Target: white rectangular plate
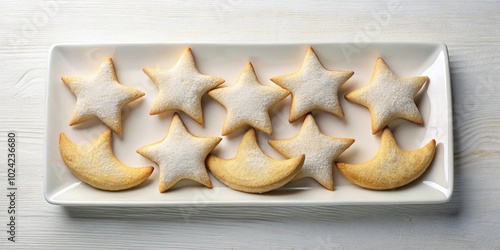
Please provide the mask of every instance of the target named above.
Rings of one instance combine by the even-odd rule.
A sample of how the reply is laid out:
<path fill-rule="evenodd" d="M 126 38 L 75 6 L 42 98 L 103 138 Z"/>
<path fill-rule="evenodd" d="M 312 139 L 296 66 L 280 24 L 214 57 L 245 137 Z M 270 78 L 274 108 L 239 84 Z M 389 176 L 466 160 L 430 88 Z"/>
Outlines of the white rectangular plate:
<path fill-rule="evenodd" d="M 319 44 L 80 44 L 56 45 L 51 48 L 48 68 L 45 161 L 45 199 L 52 204 L 69 205 L 167 206 L 172 205 L 311 205 L 436 203 L 449 201 L 453 191 L 453 144 L 450 82 L 447 50 L 445 44 L 431 43 L 372 43 L 366 44 L 323 43 Z M 165 193 L 158 193 L 158 168 L 147 181 L 134 189 L 118 192 L 108 192 L 95 189 L 82 182 L 72 175 L 61 158 L 58 143 L 59 132 L 63 132 L 74 142 L 82 145 L 91 143 L 106 127 L 96 119 L 71 127 L 68 123 L 77 99 L 60 80 L 61 76 L 92 76 L 103 59 L 109 56 L 113 58 L 120 83 L 146 92 L 145 97 L 126 106 L 123 111 L 123 136 L 113 135 L 113 149 L 118 159 L 128 166 L 155 165 L 135 152 L 137 148 L 163 139 L 166 134 L 173 112 L 152 116 L 148 113 L 159 90 L 141 70 L 147 67 L 171 68 L 187 46 L 192 48 L 198 68 L 201 73 L 221 77 L 226 80 L 225 87 L 234 84 L 247 62 L 252 61 L 261 84 L 272 85 L 271 77 L 296 72 L 300 67 L 308 45 L 313 47 L 325 68 L 333 70 L 353 70 L 355 75 L 341 87 L 339 98 L 345 114 L 344 120 L 323 112 L 313 112 L 319 126 L 326 135 L 355 138 L 356 142 L 343 154 L 339 157 L 338 161 L 354 163 L 372 159 L 379 147 L 380 135 L 371 135 L 369 112 L 366 108 L 346 101 L 343 95 L 368 83 L 377 57 L 382 57 L 396 74 L 403 76 L 427 75 L 430 79 L 415 99 L 424 119 L 424 127 L 405 121 L 395 121 L 390 125 L 399 144 L 408 151 L 420 148 L 432 139 L 436 139 L 437 145 L 436 155 L 431 165 L 421 177 L 405 187 L 390 191 L 374 191 L 361 188 L 349 182 L 334 168 L 335 191 L 329 191 L 311 179 L 304 179 L 290 183 L 280 189 L 264 194 L 247 194 L 230 189 L 211 176 L 214 188 L 209 189 L 191 181 L 182 181 Z M 289 96 L 279 105 L 270 110 L 274 131 L 272 137 L 258 132 L 259 144 L 266 153 L 277 159 L 284 159 L 268 145 L 267 140 L 293 137 L 298 131 L 304 119 L 291 124 L 287 121 L 291 97 Z M 205 123 L 202 127 L 182 112 L 180 116 L 192 134 L 200 136 L 219 136 L 226 113 L 225 109 L 208 96 L 203 97 Z M 244 131 L 240 130 L 237 134 L 225 137 L 213 153 L 225 158 L 233 158 Z"/>

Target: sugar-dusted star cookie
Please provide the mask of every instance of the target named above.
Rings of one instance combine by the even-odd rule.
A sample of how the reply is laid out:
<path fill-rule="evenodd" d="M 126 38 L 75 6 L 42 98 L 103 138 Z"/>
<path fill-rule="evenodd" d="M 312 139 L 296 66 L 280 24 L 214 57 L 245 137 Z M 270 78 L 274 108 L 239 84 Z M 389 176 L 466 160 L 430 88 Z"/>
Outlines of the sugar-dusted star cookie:
<path fill-rule="evenodd" d="M 210 90 L 223 83 L 226 80 L 214 76 L 204 75 L 198 71 L 190 48 L 187 47 L 174 67 L 170 69 L 152 68 L 145 68 L 144 71 L 158 88 L 159 93 L 149 113 L 153 115 L 172 110 L 178 110 L 185 113 L 195 120 L 198 124 L 203 124 L 203 115 L 201 102 L 202 96 Z"/>
<path fill-rule="evenodd" d="M 152 166 L 142 167 L 133 167 L 127 166 L 120 162 L 115 156 L 112 149 L 112 134 L 111 130 L 106 130 L 94 141 L 91 144 L 82 146 L 75 144 L 68 139 L 64 133 L 60 134 L 59 144 L 61 155 L 65 163 L 72 173 L 81 180 L 90 185 L 99 189 L 111 191 L 117 191 L 132 188 L 142 183 L 150 176 L 154 169 Z"/>
<path fill-rule="evenodd" d="M 214 99 L 225 107 L 227 111 L 227 115 L 222 130 L 222 135 L 226 135 L 238 129 L 248 125 L 264 132 L 268 134 L 272 134 L 272 127 L 271 120 L 269 116 L 269 111 L 270 107 L 282 100 L 290 93 L 287 90 L 277 87 L 268 86 L 260 84 L 254 70 L 253 65 L 249 62 L 244 69 L 235 85 L 211 90 L 208 94 Z"/>
<path fill-rule="evenodd" d="M 316 123 L 312 114 L 308 114 L 305 119 L 300 131 L 295 137 L 289 139 L 271 140 L 268 143 L 279 152 L 288 158 L 296 156 L 301 154 L 305 154 L 305 161 L 303 166 L 299 173 L 295 176 L 294 180 L 300 179 L 306 177 L 311 177 L 317 181 L 326 188 L 330 190 L 334 190 L 333 175 L 333 165 L 336 158 L 354 143 L 355 139 L 345 138 L 338 138 L 326 135 L 321 132 Z"/>
<path fill-rule="evenodd" d="M 120 135 L 122 134 L 121 115 L 122 108 L 127 104 L 143 96 L 144 92 L 119 84 L 114 67 L 113 62 L 111 58 L 106 58 L 99 67 L 96 75 L 89 78 L 85 78 L 70 76 L 62 76 L 61 79 L 76 96 L 77 100 L 73 115 L 70 120 L 69 125 L 72 126 L 78 124 L 95 117 L 99 118 L 100 120 L 115 132 Z"/>
<path fill-rule="evenodd" d="M 397 188 L 405 185 L 413 181 L 423 174 L 431 163 L 434 157 L 436 149 L 436 143 L 434 139 L 418 150 L 407 151 L 401 148 L 397 143 L 390 129 L 387 128 L 382 131 L 380 147 L 374 158 L 366 162 L 358 164 L 336 163 L 341 173 L 349 180 L 355 184 L 365 188 L 377 190 L 385 190 Z"/>
<path fill-rule="evenodd" d="M 345 98 L 350 101 L 367 107 L 370 111 L 371 119 L 372 134 L 376 134 L 382 130 L 392 121 L 399 118 L 402 118 L 417 124 L 423 124 L 423 120 L 419 111 L 414 101 L 414 97 L 422 87 L 429 79 L 427 76 L 400 77 L 393 73 L 382 58 L 378 58 L 369 84 L 363 87 L 346 94 Z"/>
<path fill-rule="evenodd" d="M 295 73 L 287 75 L 274 77 L 270 80 L 278 85 L 290 91 L 292 95 L 292 100 L 290 112 L 289 121 L 293 122 L 310 112 L 314 110 L 320 110 L 331 113 L 343 119 L 344 115 L 338 99 L 338 93 L 339 87 L 347 81 L 354 73 L 353 71 L 327 70 L 323 66 L 317 57 L 313 49 L 309 47 L 300 70 Z"/>
<path fill-rule="evenodd" d="M 207 159 L 207 166 L 213 175 L 219 180 L 228 186 L 236 190 L 251 193 L 264 193 L 280 187 L 289 182 L 300 170 L 304 162 L 304 155 L 302 154 L 286 160 L 276 160 L 266 155 L 259 147 L 256 140 L 256 134 L 254 129 L 250 129 L 244 136 L 238 149 L 236 157 L 232 159 L 221 159 L 211 154 Z"/>
<path fill-rule="evenodd" d="M 207 156 L 218 144 L 222 139 L 218 137 L 197 137 L 188 132 L 178 114 L 174 114 L 167 136 L 163 140 L 141 148 L 136 151 L 146 158 L 158 164 L 160 171 L 160 177 L 159 192 L 165 192 L 182 179 L 191 179 L 211 188 L 212 184 L 206 169 L 205 162 Z"/>

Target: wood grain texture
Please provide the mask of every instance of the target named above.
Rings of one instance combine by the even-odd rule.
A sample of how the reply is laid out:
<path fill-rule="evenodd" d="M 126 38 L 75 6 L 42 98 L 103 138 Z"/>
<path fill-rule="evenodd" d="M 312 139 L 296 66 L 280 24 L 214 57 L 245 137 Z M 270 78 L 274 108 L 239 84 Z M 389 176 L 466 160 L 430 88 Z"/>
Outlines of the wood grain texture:
<path fill-rule="evenodd" d="M 5 194 L 0 197 L 0 249 L 36 249 L 103 248 L 124 249 L 149 247 L 156 248 L 192 249 L 205 248 L 267 249 L 396 248 L 470 248 L 493 249 L 500 245 L 500 200 L 497 195 L 500 190 L 500 79 L 500 2 L 496 1 L 298 1 L 283 2 L 230 0 L 194 1 L 88 1 L 76 3 L 59 0 L 43 0 L 35 2 L 1 1 L 0 23 L 0 163 L 6 160 L 6 132 L 17 131 L 19 164 L 18 235 L 16 244 L 7 242 L 5 232 L 6 213 L 4 207 L 7 202 Z M 301 207 L 207 207 L 202 204 L 177 208 L 62 207 L 50 205 L 43 198 L 43 160 L 45 79 L 48 50 L 53 43 L 130 42 L 231 42 L 242 43 L 293 42 L 329 42 L 334 41 L 438 41 L 446 43 L 449 49 L 453 93 L 455 152 L 455 193 L 450 203 L 434 205 Z M 6 170 L 0 170 L 0 188 L 6 190 Z"/>

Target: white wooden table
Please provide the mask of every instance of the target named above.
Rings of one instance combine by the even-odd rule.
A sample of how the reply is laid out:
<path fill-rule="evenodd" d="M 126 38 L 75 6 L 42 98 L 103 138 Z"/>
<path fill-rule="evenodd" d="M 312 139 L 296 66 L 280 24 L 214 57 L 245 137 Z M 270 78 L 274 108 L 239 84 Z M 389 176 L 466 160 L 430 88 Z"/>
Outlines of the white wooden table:
<path fill-rule="evenodd" d="M 468 248 L 495 249 L 500 245 L 500 112 L 500 2 L 496 1 L 366 1 L 290 1 L 286 4 L 267 1 L 224 0 L 163 2 L 150 0 L 140 1 L 83 1 L 79 4 L 61 0 L 30 1 L 0 1 L 0 163 L 0 189 L 7 190 L 7 132 L 16 131 L 18 161 L 16 217 L 16 243 L 7 241 L 9 199 L 3 192 L 0 198 L 0 249 L 25 248 L 69 249 L 73 247 L 84 248 L 203 248 L 270 249 L 391 248 Z M 455 150 L 455 192 L 450 202 L 444 204 L 422 205 L 306 207 L 204 207 L 188 210 L 173 208 L 137 208 L 61 207 L 48 204 L 43 197 L 44 94 L 48 48 L 55 43 L 140 42 L 233 42 L 237 43 L 328 42 L 334 41 L 435 41 L 447 43 L 449 49 L 453 94 Z"/>

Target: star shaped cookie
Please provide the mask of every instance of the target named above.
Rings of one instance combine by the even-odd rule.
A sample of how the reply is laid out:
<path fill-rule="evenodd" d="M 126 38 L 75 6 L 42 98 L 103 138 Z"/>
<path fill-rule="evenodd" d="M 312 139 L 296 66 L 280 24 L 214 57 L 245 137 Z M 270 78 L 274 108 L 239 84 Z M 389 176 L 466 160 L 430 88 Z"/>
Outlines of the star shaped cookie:
<path fill-rule="evenodd" d="M 228 186 L 236 190 L 251 193 L 264 193 L 280 187 L 289 182 L 300 170 L 304 162 L 304 154 L 296 155 L 292 158 L 285 160 L 276 160 L 266 155 L 259 147 L 256 138 L 255 129 L 251 129 L 245 133 L 239 146 L 235 158 L 231 159 L 224 159 L 211 155 L 207 159 L 207 166 L 213 175 L 219 180 Z"/>
<path fill-rule="evenodd" d="M 191 179 L 204 185 L 211 188 L 212 184 L 206 169 L 205 162 L 207 156 L 218 144 L 222 139 L 218 137 L 197 137 L 188 132 L 178 114 L 174 114 L 167 136 L 163 140 L 138 149 L 137 152 L 146 158 L 156 163 L 160 169 L 160 177 L 159 192 L 165 192 L 182 179 Z"/>
<path fill-rule="evenodd" d="M 190 48 L 187 47 L 174 67 L 170 69 L 152 68 L 148 68 L 142 69 L 159 89 L 159 93 L 149 113 L 153 115 L 172 110 L 178 110 L 185 113 L 195 120 L 198 124 L 203 124 L 203 116 L 201 100 L 203 95 L 210 90 L 223 83 L 226 80 L 214 76 L 204 75 L 198 71 Z"/>
<path fill-rule="evenodd" d="M 280 153 L 287 157 L 293 157 L 301 154 L 305 154 L 305 161 L 303 166 L 299 173 L 295 176 L 294 180 L 300 179 L 305 177 L 309 177 L 313 178 L 326 188 L 330 190 L 334 190 L 333 175 L 333 165 L 336 158 L 354 143 L 355 139 L 345 138 L 338 138 L 326 135 L 321 132 L 316 123 L 312 114 L 308 114 L 305 119 L 303 124 L 299 132 L 295 137 L 289 139 L 271 140 L 268 143 Z"/>
<path fill-rule="evenodd" d="M 117 78 L 112 59 L 107 57 L 100 65 L 96 75 L 89 78 L 85 78 L 70 76 L 62 76 L 61 79 L 74 94 L 77 98 L 75 109 L 69 123 L 70 126 L 76 125 L 95 117 L 99 118 L 100 120 L 115 132 L 120 135 L 122 134 L 121 115 L 122 108 L 127 104 L 145 95 L 143 92 L 120 84 Z"/>
<path fill-rule="evenodd" d="M 325 69 L 317 57 L 313 49 L 309 47 L 300 70 L 295 73 L 287 75 L 274 77 L 270 80 L 278 85 L 290 91 L 292 95 L 292 100 L 290 112 L 289 121 L 293 122 L 310 112 L 314 110 L 320 110 L 331 113 L 343 119 L 344 115 L 338 99 L 339 87 L 347 81 L 355 72 L 349 71 L 329 70 Z"/>
<path fill-rule="evenodd" d="M 244 69 L 235 85 L 211 90 L 208 94 L 227 109 L 227 114 L 222 131 L 222 135 L 226 135 L 238 129 L 248 125 L 264 132 L 268 134 L 272 134 L 272 126 L 269 111 L 270 107 L 282 100 L 290 93 L 286 90 L 278 87 L 273 87 L 260 84 L 254 70 L 253 65 L 249 62 Z"/>
<path fill-rule="evenodd" d="M 414 97 L 422 87 L 430 79 L 426 76 L 400 77 L 392 72 L 388 66 L 382 58 L 378 58 L 369 84 L 363 87 L 346 94 L 345 98 L 350 101 L 366 107 L 370 110 L 371 119 L 372 135 L 381 131 L 393 120 L 400 118 L 422 125 L 423 120 L 419 111 L 414 101 Z"/>

